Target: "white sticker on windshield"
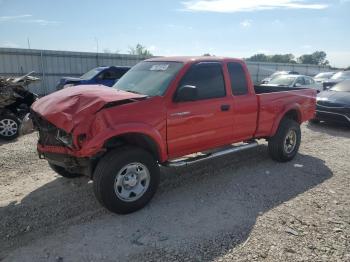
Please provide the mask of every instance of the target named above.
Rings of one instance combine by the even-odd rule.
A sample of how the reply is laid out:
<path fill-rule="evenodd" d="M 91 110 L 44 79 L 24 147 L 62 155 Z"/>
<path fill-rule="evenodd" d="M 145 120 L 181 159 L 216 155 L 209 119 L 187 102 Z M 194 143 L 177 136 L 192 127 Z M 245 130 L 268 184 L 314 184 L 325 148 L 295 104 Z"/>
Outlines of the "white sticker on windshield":
<path fill-rule="evenodd" d="M 153 65 L 150 69 L 150 71 L 166 71 L 168 69 L 169 65 L 167 64 L 155 64 L 157 65 Z"/>

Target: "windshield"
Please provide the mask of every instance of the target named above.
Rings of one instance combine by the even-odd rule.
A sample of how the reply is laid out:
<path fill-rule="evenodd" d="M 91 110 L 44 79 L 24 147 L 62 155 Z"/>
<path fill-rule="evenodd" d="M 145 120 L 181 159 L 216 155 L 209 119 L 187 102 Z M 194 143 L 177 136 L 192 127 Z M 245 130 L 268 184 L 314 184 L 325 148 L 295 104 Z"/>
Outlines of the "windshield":
<path fill-rule="evenodd" d="M 81 76 L 79 77 L 84 80 L 88 80 L 92 78 L 97 75 L 97 74 L 101 72 L 102 69 L 97 68 L 93 69 L 89 71 Z"/>
<path fill-rule="evenodd" d="M 288 86 L 292 85 L 296 77 L 288 75 L 280 75 L 282 76 L 278 76 L 271 80 L 268 84 L 278 85 L 283 86 Z"/>
<path fill-rule="evenodd" d="M 151 96 L 162 96 L 165 92 L 170 83 L 174 78 L 181 68 L 182 68 L 183 64 L 179 62 L 141 62 L 135 66 L 122 77 L 113 87 L 117 89 L 146 95 Z"/>
<path fill-rule="evenodd" d="M 284 71 L 280 71 L 273 73 L 270 77 L 270 78 L 274 78 L 280 75 L 283 75 L 288 73 Z"/>
<path fill-rule="evenodd" d="M 346 80 L 348 81 L 344 81 L 336 85 L 329 90 L 333 91 L 346 92 L 350 92 L 350 80 Z"/>
<path fill-rule="evenodd" d="M 318 74 L 313 78 L 318 79 L 328 79 L 332 77 L 335 73 L 331 72 L 327 72 L 325 73 L 320 73 Z"/>
<path fill-rule="evenodd" d="M 350 71 L 341 71 L 343 72 L 339 72 L 334 75 L 331 79 L 340 80 L 346 79 L 350 79 Z"/>

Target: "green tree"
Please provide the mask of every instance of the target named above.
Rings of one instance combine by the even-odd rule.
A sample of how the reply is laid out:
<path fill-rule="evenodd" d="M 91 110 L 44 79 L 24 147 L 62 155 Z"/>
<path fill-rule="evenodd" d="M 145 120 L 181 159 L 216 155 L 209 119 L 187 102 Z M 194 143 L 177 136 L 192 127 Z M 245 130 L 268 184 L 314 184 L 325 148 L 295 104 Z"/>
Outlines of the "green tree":
<path fill-rule="evenodd" d="M 145 56 L 150 57 L 148 56 L 153 56 L 153 54 L 144 46 L 138 43 L 135 47 L 130 47 L 129 50 L 129 54 L 136 55 Z"/>
<path fill-rule="evenodd" d="M 269 62 L 268 60 L 268 56 L 264 54 L 260 53 L 261 54 L 256 54 L 246 59 L 247 61 L 262 62 Z"/>
<path fill-rule="evenodd" d="M 323 51 L 317 51 L 311 54 L 305 54 L 299 57 L 298 60 L 299 63 L 306 64 L 325 65 L 329 65 L 329 61 L 327 59 L 326 61 L 327 54 Z"/>

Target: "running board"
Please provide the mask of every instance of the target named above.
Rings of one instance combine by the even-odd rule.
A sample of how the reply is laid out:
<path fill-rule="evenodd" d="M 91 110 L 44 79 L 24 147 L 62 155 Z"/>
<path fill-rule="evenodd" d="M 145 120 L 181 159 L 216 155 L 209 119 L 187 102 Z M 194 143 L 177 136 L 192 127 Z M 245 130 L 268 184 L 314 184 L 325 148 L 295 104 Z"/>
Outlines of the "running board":
<path fill-rule="evenodd" d="M 258 146 L 258 144 L 255 140 L 254 142 L 250 142 L 247 144 L 242 145 L 238 146 L 234 146 L 228 149 L 225 149 L 211 153 L 206 154 L 195 157 L 191 157 L 186 159 L 182 158 L 178 160 L 168 161 L 163 164 L 164 166 L 169 167 L 182 167 L 187 166 L 192 164 L 219 157 L 233 153 L 242 151 L 248 149 L 253 148 Z"/>

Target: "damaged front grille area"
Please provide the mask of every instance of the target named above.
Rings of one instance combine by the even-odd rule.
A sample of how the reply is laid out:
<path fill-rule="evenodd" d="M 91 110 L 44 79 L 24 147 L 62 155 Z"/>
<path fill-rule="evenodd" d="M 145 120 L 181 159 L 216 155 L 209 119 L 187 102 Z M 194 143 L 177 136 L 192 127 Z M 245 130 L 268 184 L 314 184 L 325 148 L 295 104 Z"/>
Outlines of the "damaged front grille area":
<path fill-rule="evenodd" d="M 31 111 L 31 117 L 35 126 L 39 133 L 39 144 L 43 145 L 54 146 L 65 146 L 65 144 L 57 139 L 58 132 L 61 130 L 55 126 L 48 121 L 41 117 L 37 114 L 35 112 Z"/>

